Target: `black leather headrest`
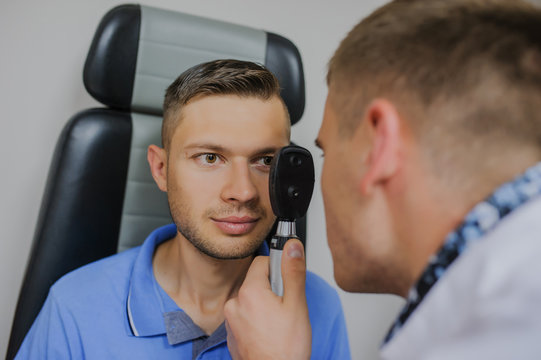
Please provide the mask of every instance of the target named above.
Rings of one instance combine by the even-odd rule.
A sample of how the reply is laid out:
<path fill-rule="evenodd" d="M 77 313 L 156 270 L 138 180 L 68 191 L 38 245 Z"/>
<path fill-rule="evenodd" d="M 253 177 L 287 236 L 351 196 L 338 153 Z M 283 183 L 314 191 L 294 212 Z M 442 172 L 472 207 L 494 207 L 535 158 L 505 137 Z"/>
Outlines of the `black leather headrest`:
<path fill-rule="evenodd" d="M 139 5 L 121 5 L 108 12 L 101 21 L 96 32 L 87 57 L 84 69 L 84 83 L 87 90 L 96 100 L 112 108 L 161 115 L 163 98 L 168 85 L 184 71 L 195 64 L 221 58 L 232 58 L 257 62 L 264 65 L 277 76 L 282 88 L 282 96 L 289 110 L 292 124 L 296 123 L 303 114 L 305 102 L 305 92 L 302 62 L 299 52 L 293 43 L 284 37 L 260 30 L 196 16 Z"/>

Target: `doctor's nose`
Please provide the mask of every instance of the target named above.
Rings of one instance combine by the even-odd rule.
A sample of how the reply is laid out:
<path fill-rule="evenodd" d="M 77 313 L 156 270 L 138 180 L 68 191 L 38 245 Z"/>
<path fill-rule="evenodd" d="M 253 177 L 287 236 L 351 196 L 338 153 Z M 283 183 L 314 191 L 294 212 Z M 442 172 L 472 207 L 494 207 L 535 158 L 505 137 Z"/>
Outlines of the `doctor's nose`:
<path fill-rule="evenodd" d="M 224 185 L 222 192 L 222 199 L 227 202 L 238 202 L 243 203 L 248 202 L 258 197 L 258 191 L 253 179 L 249 164 L 243 163 L 232 164 L 230 169 L 226 183 Z"/>

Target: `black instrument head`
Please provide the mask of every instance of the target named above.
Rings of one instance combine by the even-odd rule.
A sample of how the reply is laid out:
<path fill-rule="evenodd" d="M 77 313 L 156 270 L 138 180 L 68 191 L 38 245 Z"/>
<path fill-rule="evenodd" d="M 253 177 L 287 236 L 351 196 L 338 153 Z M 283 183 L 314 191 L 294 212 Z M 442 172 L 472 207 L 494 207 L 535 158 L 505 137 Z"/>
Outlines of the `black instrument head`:
<path fill-rule="evenodd" d="M 269 178 L 269 188 L 271 205 L 274 213 L 279 219 L 292 221 L 305 215 L 311 199 L 313 191 L 315 174 L 312 156 L 308 150 L 299 146 L 291 145 L 280 149 L 278 153 L 274 156 L 271 166 Z"/>

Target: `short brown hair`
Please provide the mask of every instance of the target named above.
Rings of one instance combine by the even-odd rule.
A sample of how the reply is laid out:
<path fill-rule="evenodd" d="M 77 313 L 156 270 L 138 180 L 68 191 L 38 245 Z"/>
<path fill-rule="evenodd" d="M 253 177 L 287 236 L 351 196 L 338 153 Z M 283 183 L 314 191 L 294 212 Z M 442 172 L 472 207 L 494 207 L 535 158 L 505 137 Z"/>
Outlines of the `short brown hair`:
<path fill-rule="evenodd" d="M 436 161 L 461 147 L 467 152 L 469 146 L 477 146 L 476 151 L 504 150 L 507 145 L 529 146 L 541 150 L 541 12 L 537 7 L 519 0 L 396 0 L 377 10 L 353 28 L 342 42 L 329 63 L 327 79 L 330 88 L 336 95 L 337 103 L 334 107 L 340 111 L 340 132 L 346 136 L 352 132 L 369 102 L 376 97 L 387 97 L 411 113 L 406 114 L 415 135 L 433 152 Z"/>
<path fill-rule="evenodd" d="M 164 117 L 162 127 L 162 143 L 165 149 L 169 148 L 172 135 L 181 118 L 181 108 L 195 97 L 217 95 L 236 95 L 242 97 L 254 97 L 265 100 L 275 97 L 279 98 L 283 103 L 286 116 L 289 117 L 287 109 L 280 95 L 280 86 L 276 77 L 262 65 L 247 61 L 226 59 L 222 60 L 216 60 L 196 65 L 184 72 L 167 88 L 163 108 Z"/>

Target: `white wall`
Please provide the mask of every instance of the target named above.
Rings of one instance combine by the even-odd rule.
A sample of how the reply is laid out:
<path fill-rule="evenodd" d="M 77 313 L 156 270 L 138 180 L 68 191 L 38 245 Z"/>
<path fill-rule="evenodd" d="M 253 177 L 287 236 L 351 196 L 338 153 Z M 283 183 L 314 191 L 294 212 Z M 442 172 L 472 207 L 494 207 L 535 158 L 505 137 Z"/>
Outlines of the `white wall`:
<path fill-rule="evenodd" d="M 91 0 L 21 0 L 17 1 L 2 1 L 0 9 L 0 93 L 2 117 L 0 121 L 0 153 L 3 159 L 2 172 L 0 179 L 0 320 L 0 354 L 5 354 L 14 310 L 28 255 L 49 165 L 58 135 L 68 118 L 76 112 L 98 104 L 85 92 L 82 83 L 82 68 L 93 33 L 102 15 L 120 1 Z M 319 173 L 322 161 L 313 145 L 320 124 L 326 91 L 325 80 L 326 63 L 339 42 L 353 25 L 375 8 L 383 4 L 384 0 L 343 0 L 339 1 L 287 0 L 264 1 L 222 0 L 147 0 L 145 4 L 233 22 L 271 31 L 288 37 L 298 46 L 304 61 L 306 79 L 307 99 L 306 109 L 302 122 L 293 129 L 293 140 L 313 151 Z M 379 342 L 402 303 L 400 299 L 390 296 L 356 295 L 340 292 L 345 309 L 353 357 L 357 359 L 374 359 Z M 326 243 L 322 202 L 318 183 L 309 215 L 308 266 L 334 285 L 330 255 Z"/>

